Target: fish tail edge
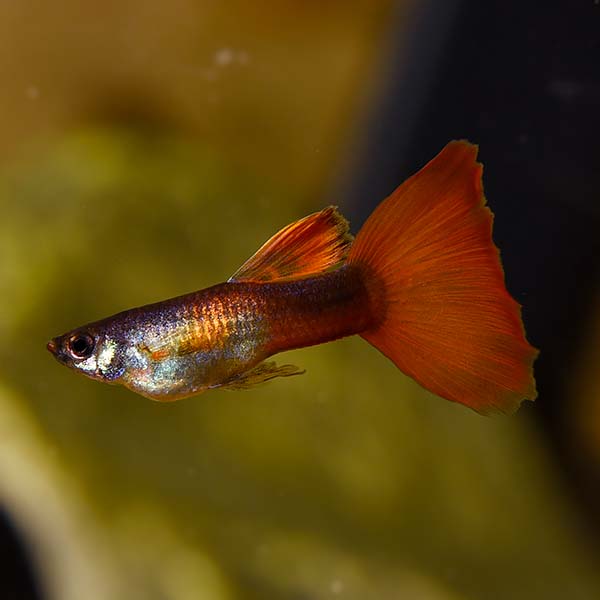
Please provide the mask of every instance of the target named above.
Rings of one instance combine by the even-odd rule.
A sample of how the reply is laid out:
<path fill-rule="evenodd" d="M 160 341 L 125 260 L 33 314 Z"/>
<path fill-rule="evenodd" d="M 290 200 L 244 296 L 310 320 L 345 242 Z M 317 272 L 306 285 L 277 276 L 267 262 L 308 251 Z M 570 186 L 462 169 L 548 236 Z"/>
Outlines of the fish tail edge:
<path fill-rule="evenodd" d="M 492 239 L 493 214 L 486 205 L 482 184 L 482 165 L 476 161 L 478 147 L 464 141 L 452 141 L 423 168 L 401 185 L 377 207 L 359 232 L 348 256 L 348 263 L 363 266 L 379 316 L 374 326 L 360 335 L 425 388 L 446 399 L 463 404 L 482 414 L 514 412 L 524 399 L 534 400 L 537 394 L 532 365 L 539 352 L 527 342 L 519 305 L 506 290 L 499 252 Z"/>

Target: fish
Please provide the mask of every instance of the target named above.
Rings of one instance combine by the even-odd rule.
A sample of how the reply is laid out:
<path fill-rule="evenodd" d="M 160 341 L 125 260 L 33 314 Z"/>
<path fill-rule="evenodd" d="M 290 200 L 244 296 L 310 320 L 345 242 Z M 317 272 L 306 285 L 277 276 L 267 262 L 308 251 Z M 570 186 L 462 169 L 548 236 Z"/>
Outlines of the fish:
<path fill-rule="evenodd" d="M 431 393 L 484 414 L 514 412 L 524 400 L 534 400 L 537 395 L 533 364 L 539 352 L 527 340 L 519 306 L 506 289 L 499 252 L 492 239 L 493 215 L 483 194 L 482 165 L 477 161 L 478 147 L 466 141 L 450 141 L 440 153 L 378 205 L 353 239 L 347 221 L 333 205 L 292 223 L 274 235 L 225 282 L 186 295 L 128 310 L 77 328 L 51 340 L 46 347 L 60 363 L 92 379 L 122 386 L 155 401 L 174 401 L 215 389 L 248 389 L 272 379 L 299 375 L 305 372 L 293 364 L 280 365 L 269 358 L 282 352 L 358 334 Z"/>

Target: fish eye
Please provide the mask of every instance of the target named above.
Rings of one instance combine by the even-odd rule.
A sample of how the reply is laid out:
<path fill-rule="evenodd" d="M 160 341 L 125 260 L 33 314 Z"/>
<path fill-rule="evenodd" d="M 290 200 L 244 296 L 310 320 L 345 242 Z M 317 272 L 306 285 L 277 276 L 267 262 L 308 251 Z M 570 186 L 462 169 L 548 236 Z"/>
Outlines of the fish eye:
<path fill-rule="evenodd" d="M 90 357 L 94 349 L 94 339 L 88 333 L 81 333 L 75 335 L 69 339 L 68 344 L 69 351 L 75 358 L 84 359 Z"/>

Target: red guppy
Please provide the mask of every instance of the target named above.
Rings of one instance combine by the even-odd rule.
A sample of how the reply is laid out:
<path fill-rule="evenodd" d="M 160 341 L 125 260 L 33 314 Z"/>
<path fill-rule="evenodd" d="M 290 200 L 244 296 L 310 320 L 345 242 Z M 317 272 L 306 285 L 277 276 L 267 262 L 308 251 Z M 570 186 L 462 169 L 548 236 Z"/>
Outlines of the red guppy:
<path fill-rule="evenodd" d="M 506 290 L 498 251 L 491 238 L 493 213 L 485 206 L 481 180 L 482 166 L 476 162 L 477 147 L 463 141 L 454 141 L 378 206 L 353 241 L 346 221 L 333 206 L 286 226 L 258 250 L 226 283 L 162 302 L 129 310 L 84 326 L 53 339 L 47 347 L 61 363 L 96 380 L 119 384 L 154 400 L 173 401 L 214 388 L 243 389 L 276 377 L 295 375 L 304 372 L 292 365 L 279 366 L 265 359 L 277 353 L 358 334 L 388 357 L 397 367 L 433 393 L 482 413 L 514 411 L 523 400 L 537 397 L 532 365 L 538 352 L 526 340 L 519 307 Z"/>

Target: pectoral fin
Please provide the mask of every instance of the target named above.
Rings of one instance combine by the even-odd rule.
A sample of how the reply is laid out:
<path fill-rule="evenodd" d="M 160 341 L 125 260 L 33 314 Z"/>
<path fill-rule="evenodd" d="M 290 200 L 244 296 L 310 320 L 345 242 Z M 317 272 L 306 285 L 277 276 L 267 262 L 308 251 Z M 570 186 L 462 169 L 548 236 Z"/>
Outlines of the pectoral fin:
<path fill-rule="evenodd" d="M 285 377 L 304 374 L 306 372 L 293 365 L 288 364 L 279 366 L 274 362 L 265 361 L 257 366 L 226 381 L 215 386 L 220 388 L 232 390 L 243 390 L 268 381 L 277 377 Z"/>

